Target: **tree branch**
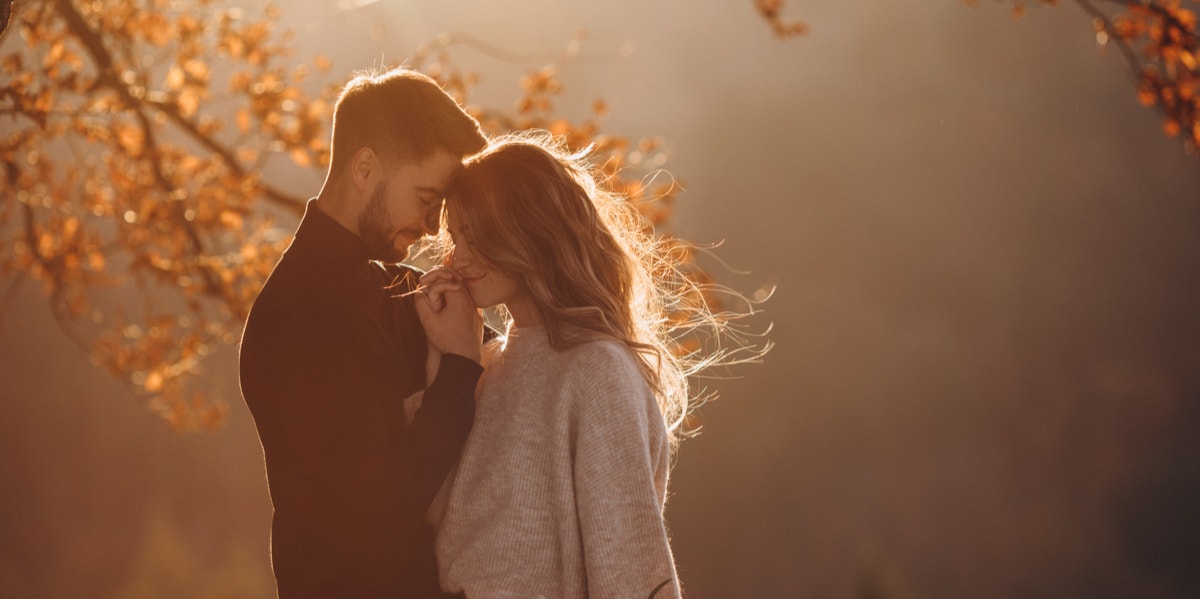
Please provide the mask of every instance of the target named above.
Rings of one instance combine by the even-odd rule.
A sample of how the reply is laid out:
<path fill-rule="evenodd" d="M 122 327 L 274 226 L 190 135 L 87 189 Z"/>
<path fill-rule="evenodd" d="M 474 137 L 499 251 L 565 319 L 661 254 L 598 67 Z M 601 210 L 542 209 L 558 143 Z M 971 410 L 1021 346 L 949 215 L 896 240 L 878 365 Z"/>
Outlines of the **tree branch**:
<path fill-rule="evenodd" d="M 140 114 L 139 106 L 151 106 L 163 114 L 202 146 L 216 154 L 237 177 L 245 177 L 246 172 L 230 149 L 223 146 L 214 139 L 201 133 L 196 125 L 166 102 L 152 102 L 134 97 L 128 85 L 122 82 L 115 71 L 115 66 L 111 53 L 105 46 L 101 35 L 93 29 L 71 0 L 55 0 L 55 5 L 70 30 L 81 43 L 96 64 L 98 75 L 97 83 L 115 91 L 122 103 L 127 109 Z M 286 194 L 267 185 L 260 184 L 259 188 L 264 198 L 298 216 L 303 214 L 305 203 L 304 199 Z"/>
<path fill-rule="evenodd" d="M 1132 48 L 1123 40 L 1110 33 L 1114 30 L 1114 24 L 1108 15 L 1094 6 L 1090 0 L 1075 0 L 1077 4 L 1088 14 L 1102 23 L 1104 30 L 1122 53 L 1135 79 L 1140 82 L 1144 71 Z M 1114 3 L 1125 5 L 1130 4 L 1124 0 L 1107 0 Z"/>
<path fill-rule="evenodd" d="M 13 10 L 12 8 L 13 0 L 0 0 L 0 40 L 8 27 Z"/>

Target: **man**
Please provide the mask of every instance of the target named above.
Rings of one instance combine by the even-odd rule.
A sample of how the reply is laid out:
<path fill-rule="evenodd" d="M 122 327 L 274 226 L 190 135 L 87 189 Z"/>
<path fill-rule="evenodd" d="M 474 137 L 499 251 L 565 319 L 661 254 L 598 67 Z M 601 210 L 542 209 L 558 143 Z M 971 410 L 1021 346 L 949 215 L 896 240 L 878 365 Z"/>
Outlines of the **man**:
<path fill-rule="evenodd" d="M 243 396 L 253 416 L 263 448 L 274 514 L 271 539 L 272 563 L 280 599 L 308 597 L 440 597 L 431 530 L 422 517 L 459 454 L 473 420 L 475 387 L 483 368 L 478 364 L 482 326 L 468 295 L 462 290 L 439 294 L 439 307 L 423 332 L 411 297 L 398 297 L 416 285 L 416 273 L 394 262 L 406 258 L 408 245 L 436 229 L 445 187 L 465 155 L 479 151 L 487 143 L 477 123 L 429 78 L 400 69 L 358 77 L 348 83 L 335 106 L 331 162 L 320 196 L 310 201 L 294 239 L 256 299 L 245 328 L 240 352 L 240 379 Z M 402 399 L 425 386 L 426 338 L 443 352 L 437 378 L 428 385 L 423 404 L 410 426 L 404 426 Z"/>

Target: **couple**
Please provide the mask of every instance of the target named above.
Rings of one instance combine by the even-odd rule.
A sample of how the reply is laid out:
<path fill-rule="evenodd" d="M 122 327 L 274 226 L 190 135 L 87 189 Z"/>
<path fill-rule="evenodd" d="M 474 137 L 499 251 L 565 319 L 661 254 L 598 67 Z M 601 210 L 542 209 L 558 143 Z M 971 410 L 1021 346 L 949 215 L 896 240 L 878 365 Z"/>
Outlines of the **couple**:
<path fill-rule="evenodd" d="M 271 559 L 280 597 L 492 598 L 678 597 L 680 592 L 663 518 L 670 449 L 688 390 L 660 330 L 663 316 L 640 236 L 628 206 L 598 190 L 581 162 L 544 137 L 486 139 L 476 122 L 430 79 L 415 72 L 396 69 L 350 80 L 335 107 L 330 168 L 320 196 L 310 201 L 295 237 L 252 306 L 241 345 L 239 381 L 262 443 L 273 508 Z M 400 264 L 412 242 L 441 230 L 445 264 L 424 275 Z M 501 305 L 509 316 L 507 332 L 486 344 L 479 309 Z"/>

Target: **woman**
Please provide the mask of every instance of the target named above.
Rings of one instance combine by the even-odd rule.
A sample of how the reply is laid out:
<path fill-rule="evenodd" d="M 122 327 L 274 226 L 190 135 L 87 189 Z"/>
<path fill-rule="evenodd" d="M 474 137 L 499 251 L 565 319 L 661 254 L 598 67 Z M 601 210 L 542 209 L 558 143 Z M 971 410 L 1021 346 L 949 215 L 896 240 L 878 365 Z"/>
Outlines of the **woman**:
<path fill-rule="evenodd" d="M 569 155 L 548 139 L 527 136 L 502 138 L 467 163 L 448 189 L 443 230 L 453 244 L 444 268 L 432 270 L 422 281 L 424 289 L 435 291 L 463 286 L 478 307 L 504 306 L 508 332 L 485 350 L 486 371 L 477 388 L 476 420 L 458 465 L 429 513 L 438 530 L 436 547 L 443 589 L 473 598 L 678 597 L 680 592 L 663 515 L 671 453 L 688 402 L 684 366 L 671 352 L 663 303 L 670 256 L 645 236 L 634 209 L 625 201 L 600 191 L 578 155 Z M 437 365 L 436 348 L 431 348 L 431 365 Z"/>

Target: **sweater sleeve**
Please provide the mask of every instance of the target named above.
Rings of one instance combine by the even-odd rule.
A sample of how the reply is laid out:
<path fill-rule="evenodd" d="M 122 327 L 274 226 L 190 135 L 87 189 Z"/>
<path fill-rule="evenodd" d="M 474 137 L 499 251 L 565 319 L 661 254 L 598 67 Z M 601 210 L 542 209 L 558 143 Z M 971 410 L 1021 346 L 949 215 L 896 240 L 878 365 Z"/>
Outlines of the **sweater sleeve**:
<path fill-rule="evenodd" d="M 586 365 L 572 370 L 578 374 L 567 382 L 574 408 L 574 479 L 589 598 L 664 598 L 681 596 L 662 512 L 669 457 L 665 426 L 652 393 L 635 366 L 632 355 L 622 347 L 598 343 L 596 352 L 589 352 Z"/>
<path fill-rule="evenodd" d="M 428 385 L 419 398 L 410 397 L 404 400 L 404 412 L 406 433 L 401 454 L 408 470 L 416 475 L 417 484 L 411 488 L 415 504 L 427 509 L 460 455 L 474 421 L 475 407 L 475 390 L 484 368 L 472 359 L 454 354 L 441 355 L 437 377 L 432 381 L 424 381 L 424 357 L 421 358 L 420 379 Z M 396 305 L 397 327 L 411 335 L 419 337 L 420 354 L 424 356 L 425 337 L 411 297 L 402 297 Z M 415 281 L 417 277 L 404 277 L 402 281 Z M 400 286 L 395 290 L 406 291 L 406 287 Z"/>
<path fill-rule="evenodd" d="M 437 377 L 423 393 L 408 430 L 402 453 L 409 470 L 416 475 L 415 479 L 418 483 L 413 489 L 413 498 L 423 513 L 430 505 L 451 469 L 458 460 L 474 420 L 474 392 L 484 368 L 471 359 L 454 354 L 443 354 Z"/>

